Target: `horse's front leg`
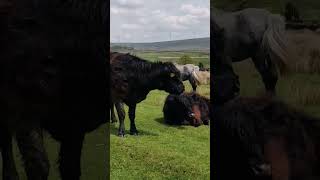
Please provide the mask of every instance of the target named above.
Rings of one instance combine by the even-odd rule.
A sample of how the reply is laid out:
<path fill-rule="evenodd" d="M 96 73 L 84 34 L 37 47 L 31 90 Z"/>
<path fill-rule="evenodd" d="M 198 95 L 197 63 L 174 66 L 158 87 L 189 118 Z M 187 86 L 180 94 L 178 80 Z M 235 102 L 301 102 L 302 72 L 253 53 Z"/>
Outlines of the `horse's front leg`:
<path fill-rule="evenodd" d="M 123 105 L 124 104 L 120 102 L 116 102 L 115 105 L 118 115 L 119 119 L 119 123 L 118 136 L 119 136 L 123 137 L 125 134 L 125 127 L 124 123 L 125 115 L 125 111 Z"/>
<path fill-rule="evenodd" d="M 49 170 L 49 163 L 43 142 L 43 136 L 42 131 L 39 127 L 35 129 L 19 129 L 16 135 L 18 146 L 23 158 L 27 177 L 28 177 L 28 180 L 45 180 L 48 178 Z"/>
<path fill-rule="evenodd" d="M 112 101 L 110 108 L 111 106 L 111 122 L 113 123 L 117 122 L 117 121 L 114 110 L 114 104 Z"/>
<path fill-rule="evenodd" d="M 130 127 L 130 134 L 133 135 L 138 135 L 138 132 L 135 125 L 135 118 L 136 104 L 132 104 L 130 105 L 129 106 L 129 111 Z"/>
<path fill-rule="evenodd" d="M 2 174 L 3 180 L 19 180 L 19 177 L 17 172 L 13 155 L 12 146 L 12 136 L 8 133 L 3 131 L 1 134 L 4 137 L 1 137 L 0 142 L 0 148 L 2 152 L 3 165 L 3 169 Z"/>
<path fill-rule="evenodd" d="M 78 135 L 70 137 L 70 135 L 66 135 L 66 139 L 62 140 L 61 143 L 59 157 L 59 168 L 62 180 L 79 180 L 81 175 L 81 164 L 80 166 L 81 158 L 81 152 L 84 138 L 84 134 L 78 134 Z"/>
<path fill-rule="evenodd" d="M 191 85 L 194 92 L 195 92 L 197 87 L 197 83 L 195 78 L 192 74 L 189 79 L 189 81 Z"/>
<path fill-rule="evenodd" d="M 276 70 L 274 66 L 276 65 L 272 64 L 271 65 L 271 61 L 269 57 L 261 57 L 261 55 L 258 55 L 253 58 L 252 59 L 256 68 L 260 74 L 261 77 L 263 81 L 267 94 L 273 96 L 276 94 L 276 84 L 278 80 L 278 75 Z M 265 62 L 265 58 L 267 58 L 267 60 L 269 63 L 269 65 L 268 66 Z"/>

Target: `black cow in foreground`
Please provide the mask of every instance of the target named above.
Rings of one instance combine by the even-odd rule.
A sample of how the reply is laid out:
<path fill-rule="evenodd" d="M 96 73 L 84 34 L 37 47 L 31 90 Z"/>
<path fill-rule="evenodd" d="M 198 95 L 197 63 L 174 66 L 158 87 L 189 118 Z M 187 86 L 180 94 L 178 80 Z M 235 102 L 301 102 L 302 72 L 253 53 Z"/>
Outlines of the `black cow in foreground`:
<path fill-rule="evenodd" d="M 227 179 L 235 176 L 247 179 L 297 180 L 305 179 L 312 180 L 320 179 L 320 119 L 306 114 L 276 99 L 267 97 L 255 97 L 251 98 L 245 97 L 239 97 L 213 109 L 214 130 L 214 134 L 217 140 L 215 145 L 218 150 L 216 153 L 217 162 L 216 171 L 221 179 Z"/>
<path fill-rule="evenodd" d="M 47 180 L 49 172 L 49 163 L 43 141 L 43 131 L 47 130 L 60 144 L 59 161 L 59 169 L 62 180 L 79 180 L 81 173 L 80 165 L 82 145 L 86 133 L 94 130 L 102 124 L 107 122 L 108 115 L 106 109 L 108 105 L 109 91 L 107 87 L 109 79 L 106 66 L 108 37 L 109 13 L 108 9 L 109 1 L 103 0 L 92 0 L 88 1 L 78 0 L 59 0 L 37 1 L 22 0 L 16 1 L 0 0 L 0 104 L 1 108 L 0 119 L 0 141 L 3 163 L 3 180 L 15 180 L 19 178 L 14 164 L 12 152 L 12 137 L 15 136 L 22 156 L 27 177 L 30 180 Z"/>
<path fill-rule="evenodd" d="M 202 124 L 209 125 L 210 117 L 210 101 L 209 99 L 198 94 L 194 92 L 189 93 L 184 93 L 180 95 L 168 95 L 165 101 L 164 108 L 163 106 L 164 121 L 166 124 L 173 125 L 189 125 L 197 127 Z"/>
<path fill-rule="evenodd" d="M 120 136 L 124 136 L 125 132 L 124 122 L 125 116 L 125 112 L 123 107 L 123 103 L 129 106 L 130 134 L 137 135 L 138 133 L 135 124 L 135 113 L 137 104 L 145 99 L 149 92 L 156 89 L 165 91 L 172 94 L 181 94 L 184 90 L 184 86 L 180 78 L 180 73 L 173 63 L 167 62 L 150 62 L 129 54 L 125 54 L 114 52 L 110 54 L 111 78 L 111 93 L 112 103 L 114 103 L 117 110 L 120 122 L 118 134 Z M 112 121 L 115 121 L 115 116 L 113 106 L 111 106 L 111 117 Z"/>

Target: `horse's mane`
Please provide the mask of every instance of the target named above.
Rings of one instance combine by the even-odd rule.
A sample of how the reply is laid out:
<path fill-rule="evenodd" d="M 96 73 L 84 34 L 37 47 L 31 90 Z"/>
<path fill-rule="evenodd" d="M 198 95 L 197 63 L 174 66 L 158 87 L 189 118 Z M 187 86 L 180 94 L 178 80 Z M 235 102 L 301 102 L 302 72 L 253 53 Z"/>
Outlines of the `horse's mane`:
<path fill-rule="evenodd" d="M 179 72 L 172 62 L 163 62 L 159 61 L 153 62 L 148 61 L 137 56 L 129 53 L 125 54 L 121 53 L 116 53 L 118 54 L 117 59 L 117 61 L 121 61 L 121 62 L 125 67 L 127 69 L 136 74 L 134 75 L 140 76 L 138 75 L 144 76 L 149 75 L 147 76 L 152 76 L 170 72 L 179 73 Z"/>
<path fill-rule="evenodd" d="M 15 18 L 20 19 L 28 19 L 41 24 L 52 25 L 68 25 L 72 26 L 79 25 L 86 26 L 92 30 L 95 28 L 101 29 L 101 27 L 105 25 L 104 30 L 106 32 L 109 19 L 109 1 L 105 0 L 49 0 L 45 1 L 37 0 L 33 1 L 25 0 L 19 0 L 12 3 L 12 14 Z"/>
<path fill-rule="evenodd" d="M 65 17 L 75 18 L 79 20 L 92 21 L 101 21 L 101 23 L 106 23 L 107 17 L 109 17 L 108 9 L 109 1 L 103 0 L 92 0 L 88 1 L 84 0 L 52 0 L 47 4 L 50 4 L 50 7 L 48 7 L 51 11 L 55 11 L 53 13 L 58 16 L 62 15 L 65 19 Z"/>

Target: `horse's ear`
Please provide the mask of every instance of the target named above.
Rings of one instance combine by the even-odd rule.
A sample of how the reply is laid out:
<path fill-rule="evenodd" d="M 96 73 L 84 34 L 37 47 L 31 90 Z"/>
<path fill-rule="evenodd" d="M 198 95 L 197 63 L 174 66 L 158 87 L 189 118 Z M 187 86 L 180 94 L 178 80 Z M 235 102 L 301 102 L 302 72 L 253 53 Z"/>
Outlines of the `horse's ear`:
<path fill-rule="evenodd" d="M 164 69 L 165 72 L 169 72 L 169 67 L 167 66 L 165 66 Z"/>
<path fill-rule="evenodd" d="M 219 28 L 218 33 L 220 35 L 224 35 L 225 31 L 225 29 L 223 28 Z"/>

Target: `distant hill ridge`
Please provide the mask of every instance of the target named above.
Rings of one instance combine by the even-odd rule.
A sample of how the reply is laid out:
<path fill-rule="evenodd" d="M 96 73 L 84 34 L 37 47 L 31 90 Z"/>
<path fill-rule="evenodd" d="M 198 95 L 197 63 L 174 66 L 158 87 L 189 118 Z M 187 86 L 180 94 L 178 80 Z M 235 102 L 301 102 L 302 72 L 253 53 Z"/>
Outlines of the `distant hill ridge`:
<path fill-rule="evenodd" d="M 206 38 L 187 39 L 183 40 L 165 41 L 161 42 L 141 43 L 111 43 L 111 48 L 117 46 L 133 48 L 136 50 L 144 50 L 165 51 L 183 51 L 190 50 L 205 51 L 209 51 L 210 49 L 210 38 L 208 37 Z"/>

